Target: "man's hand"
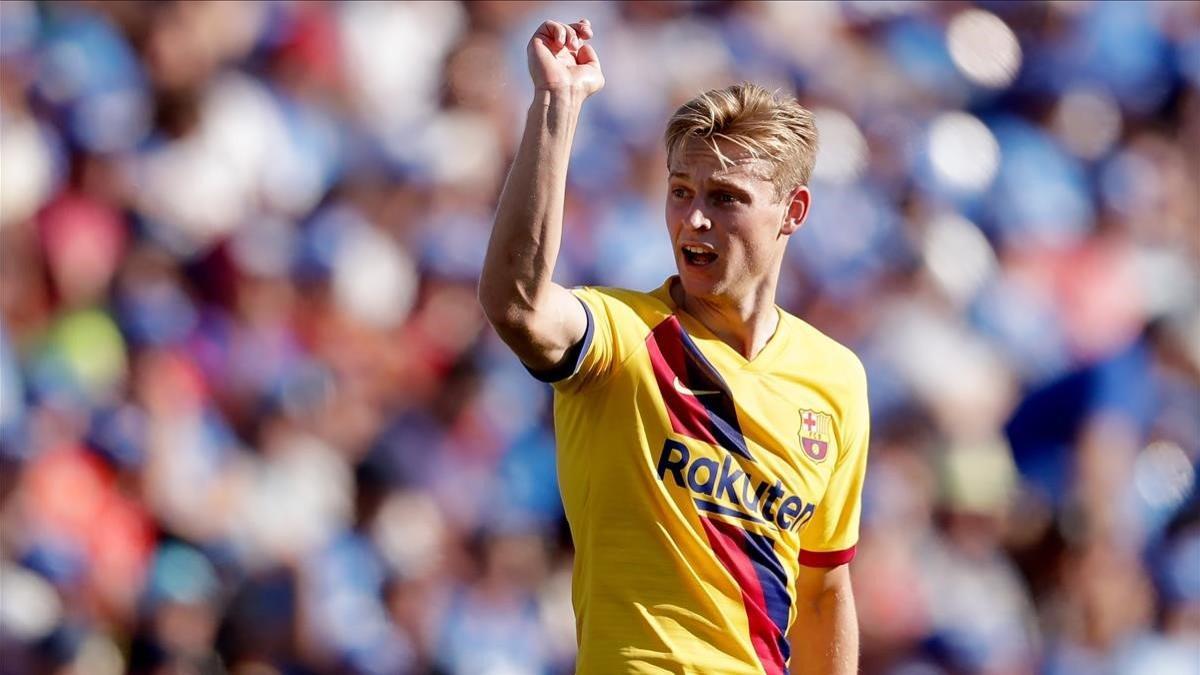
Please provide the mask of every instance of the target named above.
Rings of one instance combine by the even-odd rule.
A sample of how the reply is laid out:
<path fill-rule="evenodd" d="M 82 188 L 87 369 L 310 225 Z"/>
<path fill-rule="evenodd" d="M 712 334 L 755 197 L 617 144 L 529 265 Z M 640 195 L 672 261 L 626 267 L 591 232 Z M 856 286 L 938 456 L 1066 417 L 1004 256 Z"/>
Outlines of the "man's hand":
<path fill-rule="evenodd" d="M 568 90 L 583 94 L 584 99 L 604 87 L 605 82 L 597 55 L 593 47 L 583 42 L 593 37 L 592 27 L 586 18 L 575 23 L 567 24 L 551 21 L 544 22 L 531 39 L 527 47 L 528 65 L 535 89 L 543 91 L 559 91 Z"/>

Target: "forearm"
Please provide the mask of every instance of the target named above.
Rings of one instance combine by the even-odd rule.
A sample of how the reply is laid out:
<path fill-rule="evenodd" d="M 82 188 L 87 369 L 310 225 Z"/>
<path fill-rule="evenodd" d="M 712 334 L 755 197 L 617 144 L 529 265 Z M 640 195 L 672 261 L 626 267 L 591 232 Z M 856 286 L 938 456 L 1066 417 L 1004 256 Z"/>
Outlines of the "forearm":
<path fill-rule="evenodd" d="M 792 649 L 790 672 L 796 675 L 850 675 L 858 671 L 859 633 L 853 593 L 849 585 L 829 589 L 810 600 L 801 599 L 797 606 L 798 611 L 795 623 L 789 636 Z"/>
<path fill-rule="evenodd" d="M 493 321 L 524 312 L 532 312 L 549 289 L 560 245 L 568 163 L 575 130 L 584 95 L 568 91 L 552 92 L 538 90 L 529 110 L 523 138 L 501 195 L 480 281 L 480 300 Z"/>

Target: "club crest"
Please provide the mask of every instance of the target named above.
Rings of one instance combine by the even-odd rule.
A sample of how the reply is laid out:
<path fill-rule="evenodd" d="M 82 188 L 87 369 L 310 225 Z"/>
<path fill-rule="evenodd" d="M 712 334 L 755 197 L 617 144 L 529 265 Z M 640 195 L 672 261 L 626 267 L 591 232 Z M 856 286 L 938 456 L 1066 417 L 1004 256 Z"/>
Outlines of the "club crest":
<path fill-rule="evenodd" d="M 801 446 L 805 454 L 815 462 L 821 462 L 826 458 L 832 438 L 833 425 L 831 416 L 827 413 L 805 409 L 800 409 L 801 426 L 798 434 Z"/>

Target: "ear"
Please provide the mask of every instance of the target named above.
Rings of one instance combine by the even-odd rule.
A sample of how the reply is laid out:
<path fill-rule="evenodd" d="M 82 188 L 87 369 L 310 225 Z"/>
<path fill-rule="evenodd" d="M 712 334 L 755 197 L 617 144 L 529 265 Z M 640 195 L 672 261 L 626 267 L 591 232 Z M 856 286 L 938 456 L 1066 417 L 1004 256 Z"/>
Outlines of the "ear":
<path fill-rule="evenodd" d="M 787 210 L 781 228 L 781 234 L 790 235 L 799 230 L 803 225 L 809 213 L 811 201 L 811 192 L 806 186 L 802 185 L 793 190 L 787 198 Z"/>

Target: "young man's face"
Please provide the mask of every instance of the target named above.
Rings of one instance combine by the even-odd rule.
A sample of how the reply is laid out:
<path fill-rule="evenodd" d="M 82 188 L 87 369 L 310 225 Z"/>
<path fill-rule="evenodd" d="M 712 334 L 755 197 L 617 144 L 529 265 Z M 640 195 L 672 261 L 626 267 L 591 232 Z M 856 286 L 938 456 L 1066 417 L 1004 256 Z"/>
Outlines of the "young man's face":
<path fill-rule="evenodd" d="M 666 216 L 680 278 L 685 292 L 696 297 L 739 297 L 761 286 L 762 281 L 777 276 L 788 236 L 800 227 L 807 213 L 809 196 L 807 188 L 800 187 L 780 197 L 771 179 L 774 168 L 767 160 L 754 159 L 749 152 L 730 142 L 718 141 L 721 152 L 732 162 L 724 168 L 706 141 L 688 139 L 670 158 Z"/>

